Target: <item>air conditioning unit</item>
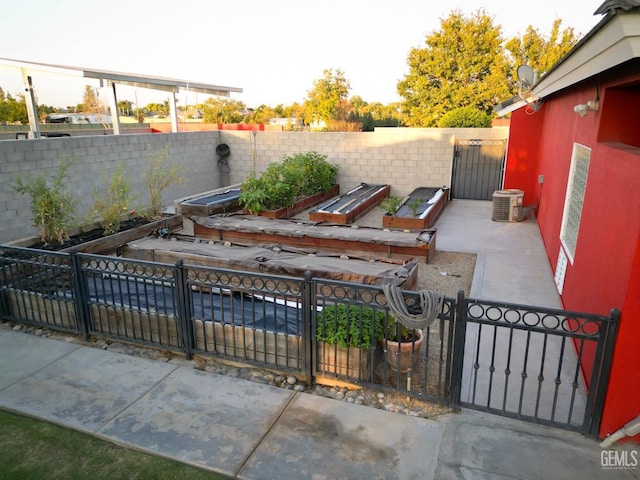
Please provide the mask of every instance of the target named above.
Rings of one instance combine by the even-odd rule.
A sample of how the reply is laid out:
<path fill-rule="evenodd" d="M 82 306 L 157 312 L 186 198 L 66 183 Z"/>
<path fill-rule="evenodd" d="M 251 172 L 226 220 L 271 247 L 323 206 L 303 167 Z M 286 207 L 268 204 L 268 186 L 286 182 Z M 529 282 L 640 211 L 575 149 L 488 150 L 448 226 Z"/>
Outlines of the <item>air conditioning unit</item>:
<path fill-rule="evenodd" d="M 523 220 L 523 201 L 524 193 L 522 190 L 512 189 L 507 189 L 503 190 L 498 190 L 493 193 L 493 204 L 492 221 L 518 222 Z"/>

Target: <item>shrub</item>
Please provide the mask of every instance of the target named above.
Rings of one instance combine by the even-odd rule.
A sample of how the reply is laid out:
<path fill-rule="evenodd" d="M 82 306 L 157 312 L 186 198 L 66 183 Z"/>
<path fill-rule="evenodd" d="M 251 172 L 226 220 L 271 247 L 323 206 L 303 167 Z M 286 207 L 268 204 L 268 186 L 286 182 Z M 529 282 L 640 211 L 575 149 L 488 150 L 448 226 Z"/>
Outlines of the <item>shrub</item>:
<path fill-rule="evenodd" d="M 366 349 L 371 348 L 372 340 L 379 341 L 383 340 L 384 324 L 386 315 L 384 311 L 375 311 L 371 308 L 354 305 L 337 304 L 324 307 L 317 320 L 316 331 L 316 339 L 332 345 L 338 345 L 342 347 L 354 347 Z"/>
<path fill-rule="evenodd" d="M 131 192 L 131 188 L 125 170 L 124 162 L 120 165 L 110 177 L 107 173 L 103 173 L 103 184 L 102 188 L 96 187 L 93 192 L 94 202 L 92 209 L 94 220 L 98 220 L 99 223 L 104 230 L 104 235 L 109 235 L 120 231 L 121 222 L 130 210 L 134 215 L 135 209 L 130 207 L 135 198 Z"/>
<path fill-rule="evenodd" d="M 72 196 L 64 186 L 68 168 L 73 164 L 75 160 L 68 160 L 63 162 L 57 174 L 48 181 L 44 176 L 27 177 L 18 177 L 12 187 L 17 193 L 31 195 L 31 209 L 32 219 L 35 227 L 39 227 L 40 237 L 43 244 L 62 243 L 69 238 L 67 227 L 71 224 L 76 203 Z"/>
<path fill-rule="evenodd" d="M 442 117 L 438 123 L 438 128 L 485 128 L 491 126 L 491 116 L 473 107 L 461 107 L 448 112 Z"/>
<path fill-rule="evenodd" d="M 326 162 L 326 156 L 315 152 L 308 152 L 283 157 L 282 161 L 271 163 L 260 177 L 256 177 L 255 171 L 241 185 L 240 201 L 246 210 L 253 214 L 258 214 L 261 210 L 270 209 L 287 208 L 293 206 L 297 197 L 312 195 L 316 193 L 328 191 L 336 182 L 338 167 Z"/>
<path fill-rule="evenodd" d="M 170 184 L 179 184 L 181 180 L 178 167 L 175 165 L 169 166 L 167 159 L 169 146 L 168 144 L 164 149 L 155 153 L 149 152 L 147 166 L 144 175 L 148 190 L 150 203 L 148 208 L 147 215 L 151 217 L 156 217 L 160 215 L 162 210 L 162 193 Z"/>

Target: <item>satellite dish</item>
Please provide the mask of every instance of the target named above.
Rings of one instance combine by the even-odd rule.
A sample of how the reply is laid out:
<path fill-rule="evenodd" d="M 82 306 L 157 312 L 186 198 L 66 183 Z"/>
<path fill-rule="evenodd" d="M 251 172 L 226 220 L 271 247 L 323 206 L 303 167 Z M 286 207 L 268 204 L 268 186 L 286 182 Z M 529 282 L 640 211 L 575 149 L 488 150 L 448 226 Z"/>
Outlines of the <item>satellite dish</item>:
<path fill-rule="evenodd" d="M 517 68 L 517 76 L 519 80 L 521 87 L 525 89 L 532 87 L 535 81 L 535 74 L 533 70 L 530 66 L 526 65 L 522 65 Z"/>

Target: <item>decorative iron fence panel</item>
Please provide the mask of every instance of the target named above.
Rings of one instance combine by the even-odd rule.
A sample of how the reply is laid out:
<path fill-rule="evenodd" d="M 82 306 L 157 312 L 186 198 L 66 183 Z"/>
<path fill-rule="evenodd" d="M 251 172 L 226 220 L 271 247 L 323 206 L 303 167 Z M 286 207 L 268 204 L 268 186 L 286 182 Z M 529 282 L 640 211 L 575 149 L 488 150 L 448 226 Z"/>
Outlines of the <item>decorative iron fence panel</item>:
<path fill-rule="evenodd" d="M 189 293 L 188 317 L 191 328 L 192 352 L 204 355 L 213 355 L 288 372 L 308 375 L 308 315 L 308 302 L 304 298 L 307 286 L 305 280 L 300 278 L 191 266 L 186 267 L 186 286 Z"/>
<path fill-rule="evenodd" d="M 342 345 L 327 341 L 314 341 L 315 351 L 314 374 L 323 381 L 346 381 L 385 391 L 392 391 L 416 398 L 450 404 L 450 386 L 452 358 L 452 338 L 454 330 L 455 299 L 445 298 L 441 312 L 435 322 L 405 344 L 396 342 L 392 330 L 393 322 L 382 287 L 322 279 L 314 279 L 311 290 L 312 302 L 312 330 L 326 337 L 341 329 L 351 332 L 362 332 L 362 338 L 354 341 L 351 335 L 346 343 Z M 417 292 L 402 291 L 408 308 L 417 309 L 421 303 Z"/>
<path fill-rule="evenodd" d="M 68 254 L 16 247 L 3 247 L 0 257 L 0 317 L 4 320 L 17 320 L 26 324 L 44 328 L 49 328 L 78 334 L 82 333 L 77 314 L 77 299 L 74 295 L 76 278 Z"/>
<path fill-rule="evenodd" d="M 459 309 L 455 367 L 460 382 L 456 393 L 461 406 L 537 423 L 590 434 L 597 430 L 608 377 L 616 326 L 616 314 L 609 317 L 546 308 L 460 298 L 458 302 Z"/>
<path fill-rule="evenodd" d="M 82 296 L 90 335 L 131 342 L 159 348 L 184 351 L 184 328 L 180 321 L 175 269 L 173 265 L 97 255 L 79 254 L 81 277 Z"/>

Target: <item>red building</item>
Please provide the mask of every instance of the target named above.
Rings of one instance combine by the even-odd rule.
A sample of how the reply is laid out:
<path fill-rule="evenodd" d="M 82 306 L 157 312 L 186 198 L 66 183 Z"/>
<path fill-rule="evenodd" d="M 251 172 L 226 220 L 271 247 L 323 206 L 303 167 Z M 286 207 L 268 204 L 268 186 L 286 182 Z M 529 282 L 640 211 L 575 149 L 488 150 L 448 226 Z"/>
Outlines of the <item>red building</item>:
<path fill-rule="evenodd" d="M 564 307 L 570 310 L 585 311 L 607 315 L 612 307 L 622 311 L 600 433 L 601 438 L 617 430 L 640 413 L 640 7 L 621 9 L 619 5 L 640 3 L 607 1 L 597 11 L 605 17 L 564 58 L 532 86 L 525 84 L 521 95 L 496 107 L 500 116 L 512 112 L 504 184 L 504 188 L 517 188 L 525 191 L 525 205 L 535 205 L 540 229 Z"/>

